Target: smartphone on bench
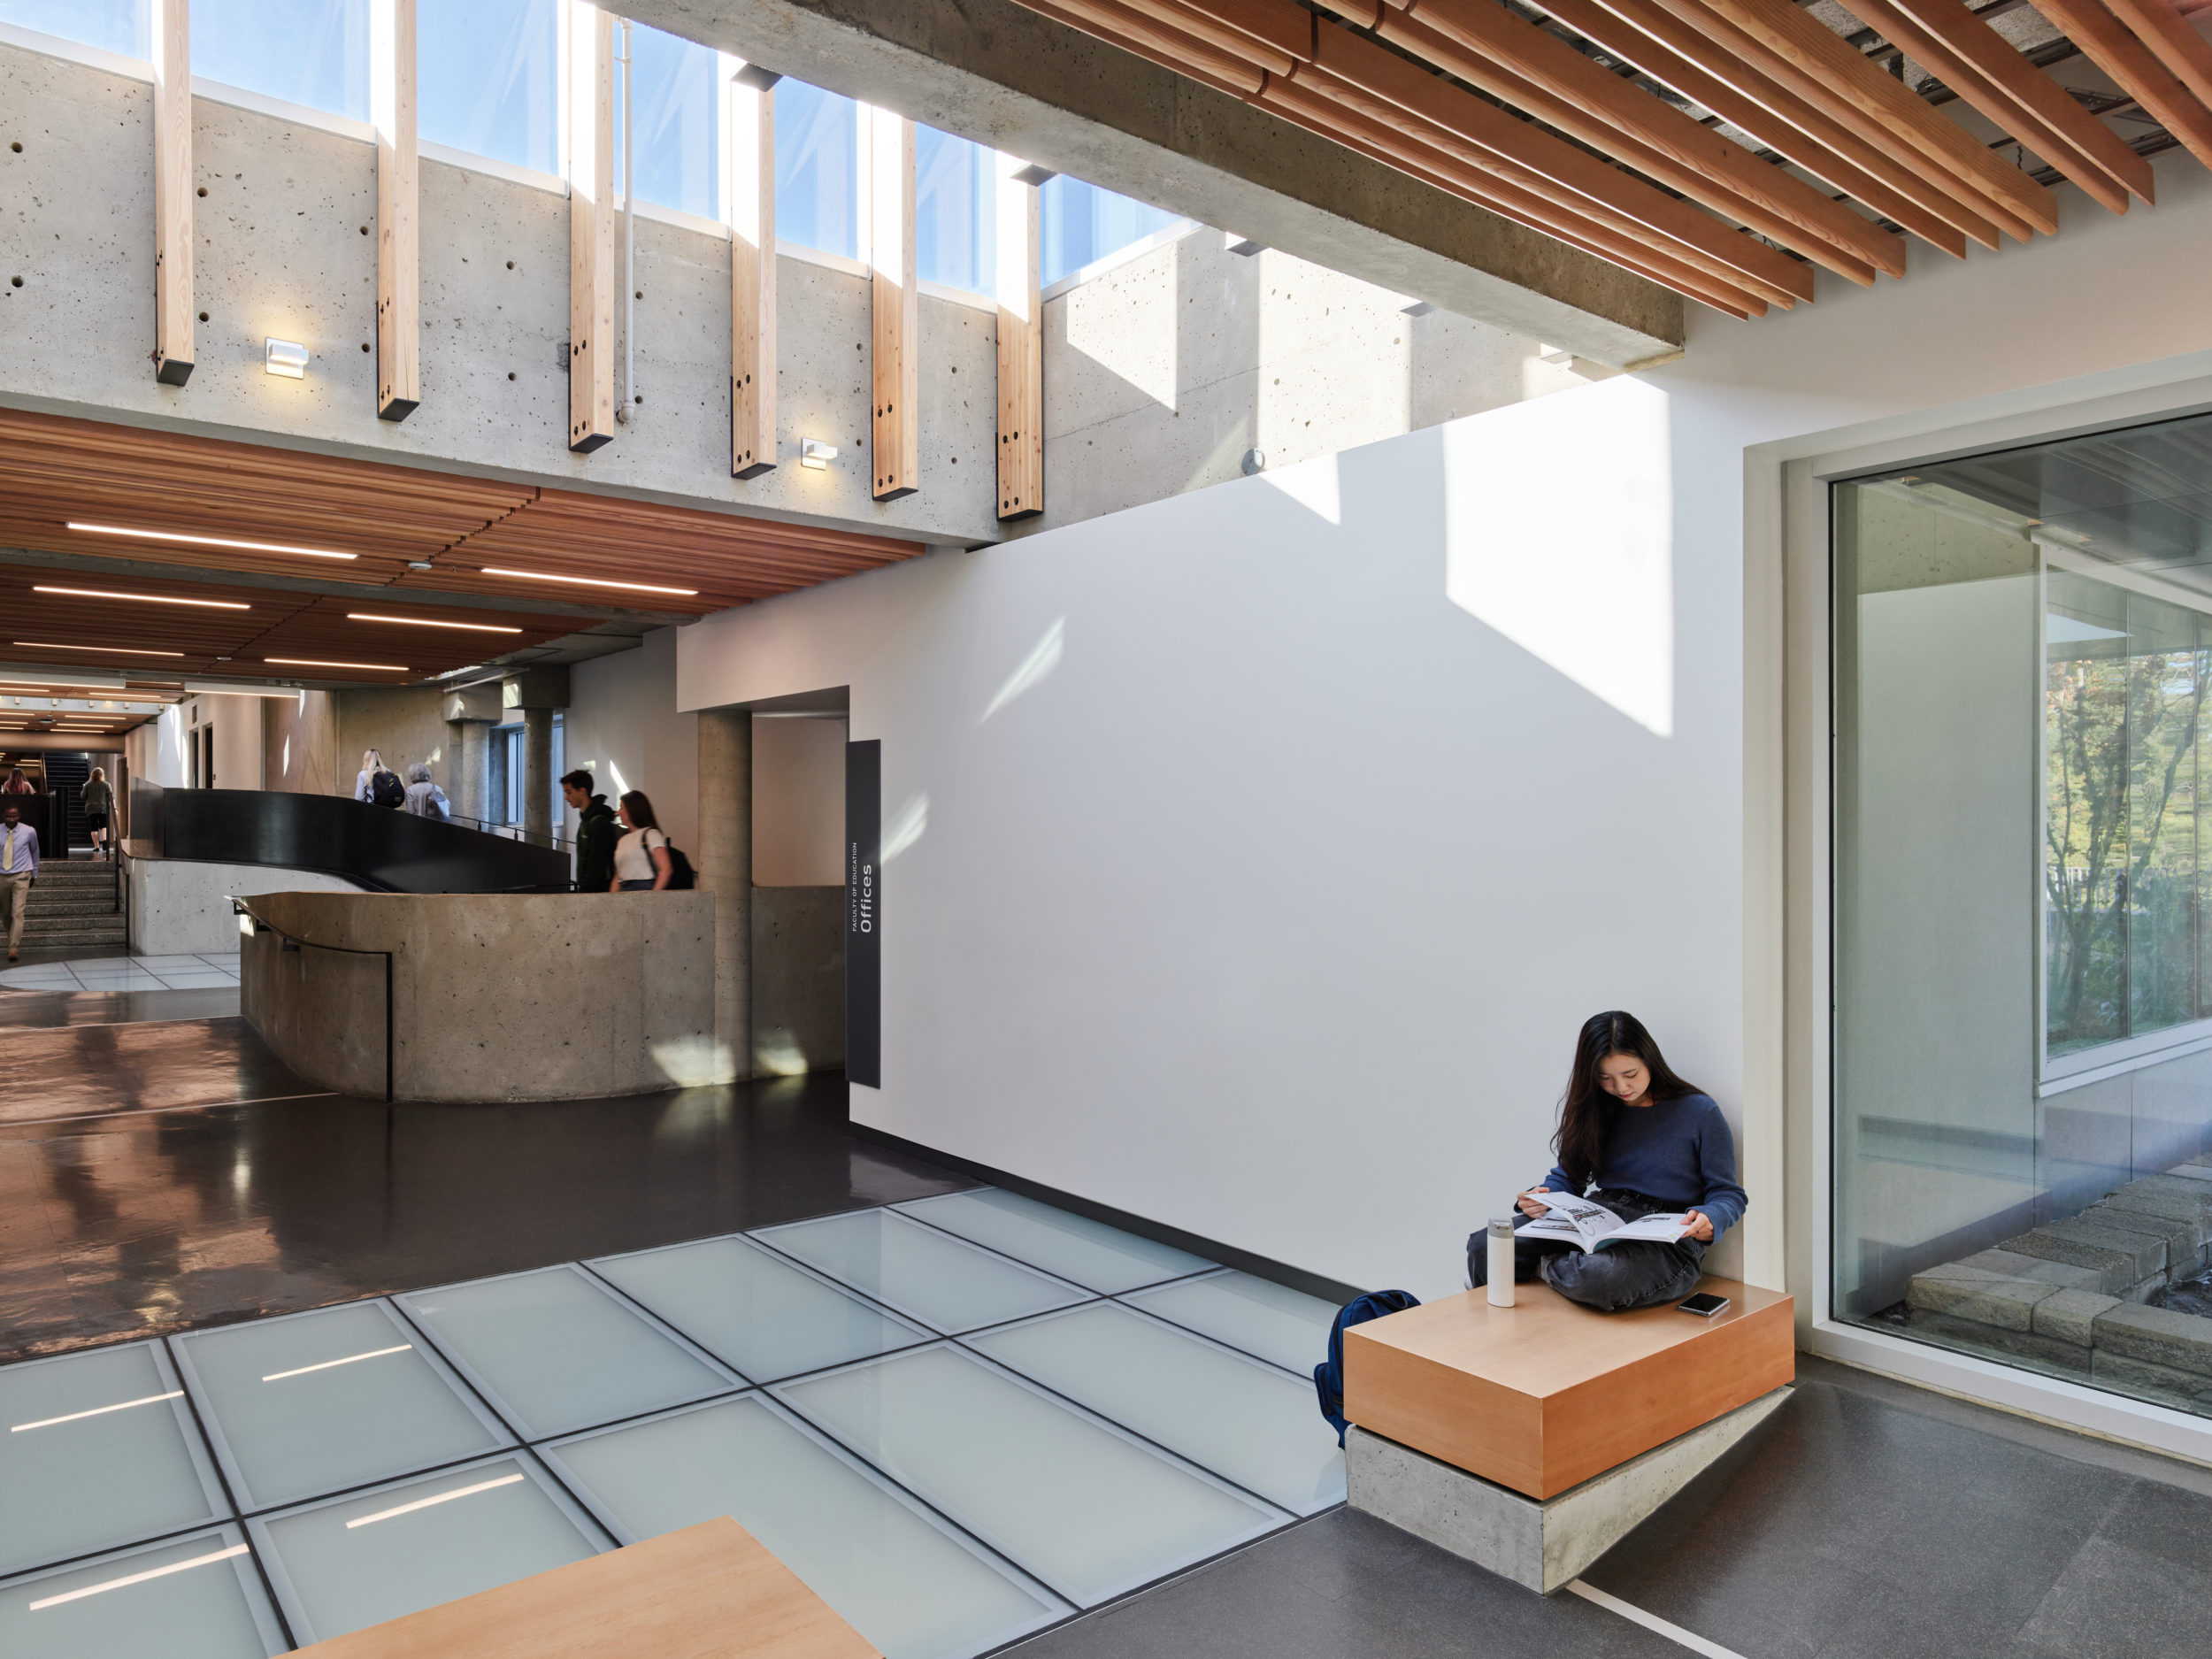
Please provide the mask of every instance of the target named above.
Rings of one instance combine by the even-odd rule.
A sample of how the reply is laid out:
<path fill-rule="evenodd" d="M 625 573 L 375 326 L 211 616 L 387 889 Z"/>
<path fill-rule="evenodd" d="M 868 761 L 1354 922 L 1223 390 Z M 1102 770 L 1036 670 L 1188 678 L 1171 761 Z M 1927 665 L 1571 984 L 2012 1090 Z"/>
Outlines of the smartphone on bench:
<path fill-rule="evenodd" d="M 1702 1317 L 1714 1317 L 1730 1306 L 1730 1298 L 1709 1293 L 1700 1293 L 1678 1304 L 1679 1310 Z"/>

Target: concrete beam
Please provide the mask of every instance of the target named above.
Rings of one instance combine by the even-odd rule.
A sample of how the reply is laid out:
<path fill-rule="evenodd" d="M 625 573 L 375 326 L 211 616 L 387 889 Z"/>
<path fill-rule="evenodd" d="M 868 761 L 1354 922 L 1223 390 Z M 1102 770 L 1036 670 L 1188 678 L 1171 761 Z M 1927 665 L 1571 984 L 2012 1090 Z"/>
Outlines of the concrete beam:
<path fill-rule="evenodd" d="M 1679 296 L 1141 58 L 1004 0 L 608 0 L 610 10 L 918 120 L 1458 313 L 1527 334 L 1611 368 L 1636 367 L 1681 355 L 1685 303 Z"/>

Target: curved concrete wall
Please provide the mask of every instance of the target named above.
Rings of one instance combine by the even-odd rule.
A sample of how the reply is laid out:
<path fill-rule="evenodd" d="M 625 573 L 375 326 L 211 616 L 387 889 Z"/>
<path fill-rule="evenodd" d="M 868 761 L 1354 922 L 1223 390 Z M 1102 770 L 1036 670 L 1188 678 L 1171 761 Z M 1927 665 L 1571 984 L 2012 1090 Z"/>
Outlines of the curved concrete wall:
<path fill-rule="evenodd" d="M 349 893 L 361 890 L 345 879 L 324 873 L 265 866 L 130 856 L 127 852 L 123 865 L 131 948 L 136 955 L 227 954 L 239 947 L 240 936 L 229 900 L 234 895 L 256 895 L 280 890 Z"/>
<path fill-rule="evenodd" d="M 242 940 L 242 1012 L 275 1052 L 303 1078 L 351 1094 L 380 1098 L 385 1086 L 384 958 L 347 951 L 391 951 L 395 1097 L 416 1101 L 507 1102 L 620 1095 L 729 1079 L 734 1069 L 713 1033 L 713 894 L 690 891 L 646 895 L 426 895 L 275 893 L 255 899 L 252 910 L 274 930 Z M 282 933 L 308 942 L 304 949 L 283 949 Z"/>

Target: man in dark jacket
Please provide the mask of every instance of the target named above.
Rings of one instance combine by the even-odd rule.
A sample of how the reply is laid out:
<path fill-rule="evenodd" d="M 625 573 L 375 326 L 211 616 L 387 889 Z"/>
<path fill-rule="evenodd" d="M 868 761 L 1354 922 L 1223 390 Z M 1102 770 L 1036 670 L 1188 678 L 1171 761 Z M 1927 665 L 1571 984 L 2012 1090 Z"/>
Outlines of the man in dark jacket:
<path fill-rule="evenodd" d="M 603 795 L 593 794 L 594 776 L 589 771 L 577 770 L 562 779 L 564 799 L 581 814 L 575 835 L 578 891 L 608 893 L 612 884 L 616 845 L 623 832 L 618 818 Z"/>

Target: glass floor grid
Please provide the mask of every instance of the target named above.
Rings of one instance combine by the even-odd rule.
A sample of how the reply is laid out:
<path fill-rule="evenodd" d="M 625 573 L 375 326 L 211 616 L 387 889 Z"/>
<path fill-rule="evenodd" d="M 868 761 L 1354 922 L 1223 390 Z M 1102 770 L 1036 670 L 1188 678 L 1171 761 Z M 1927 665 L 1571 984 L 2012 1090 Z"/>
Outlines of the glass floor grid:
<path fill-rule="evenodd" d="M 0 1368 L 0 1650 L 13 1659 L 142 1655 L 154 1632 L 190 1656 L 271 1655 L 722 1514 L 733 1515 L 891 1659 L 969 1659 L 1342 1501 L 1343 1457 L 1314 1406 L 1308 1373 L 1325 1346 L 1329 1305 L 1025 1198 L 988 1191 L 767 1228 Z"/>

